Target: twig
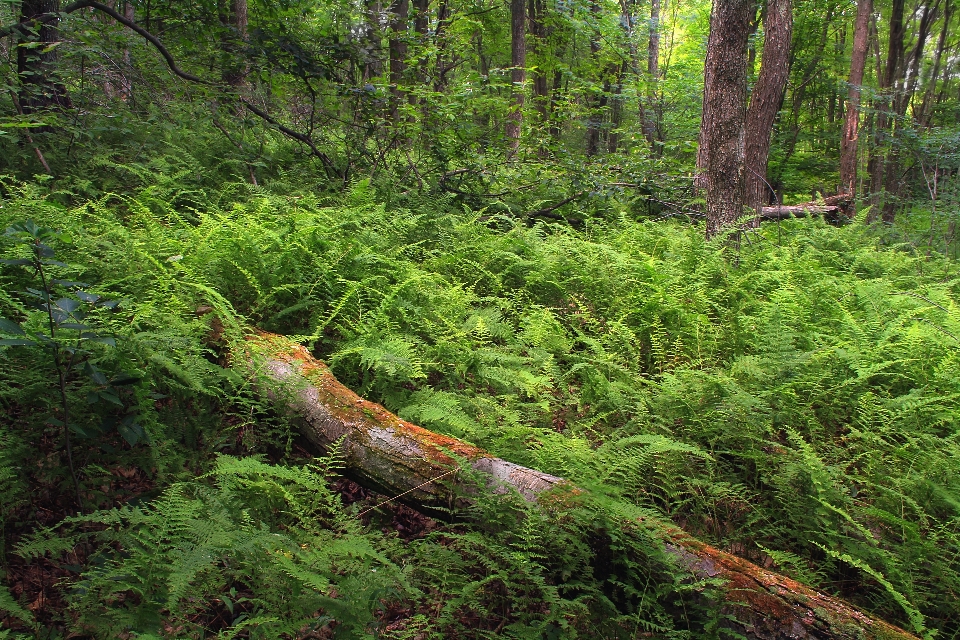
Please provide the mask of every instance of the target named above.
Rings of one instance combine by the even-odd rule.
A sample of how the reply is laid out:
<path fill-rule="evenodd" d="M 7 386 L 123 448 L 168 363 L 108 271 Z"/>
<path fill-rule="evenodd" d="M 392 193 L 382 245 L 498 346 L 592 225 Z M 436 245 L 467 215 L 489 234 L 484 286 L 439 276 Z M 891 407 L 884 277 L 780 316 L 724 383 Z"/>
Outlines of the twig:
<path fill-rule="evenodd" d="M 459 471 L 459 468 L 457 468 L 435 477 L 407 491 L 397 495 L 363 511 L 357 517 L 361 517 L 372 511 L 377 509 L 402 497 L 435 481 Z"/>

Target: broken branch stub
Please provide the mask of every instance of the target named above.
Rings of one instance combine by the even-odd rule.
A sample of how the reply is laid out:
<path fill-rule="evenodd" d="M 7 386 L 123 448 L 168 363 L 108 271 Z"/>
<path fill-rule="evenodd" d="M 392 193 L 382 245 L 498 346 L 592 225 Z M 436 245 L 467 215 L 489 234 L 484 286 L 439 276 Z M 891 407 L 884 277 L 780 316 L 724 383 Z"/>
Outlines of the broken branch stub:
<path fill-rule="evenodd" d="M 531 502 L 550 490 L 551 495 L 584 493 L 567 480 L 500 459 L 474 446 L 451 437 L 437 434 L 405 421 L 376 404 L 363 399 L 337 381 L 325 364 L 314 358 L 306 348 L 282 336 L 258 331 L 246 341 L 246 352 L 233 364 L 247 367 L 264 391 L 281 409 L 292 413 L 299 419 L 301 433 L 324 453 L 336 445 L 348 473 L 362 484 L 430 514 L 448 518 L 458 501 L 481 488 L 467 484 L 458 473 L 463 463 L 487 479 L 487 488 L 502 492 L 512 487 Z M 916 636 L 871 617 L 843 601 L 696 540 L 671 523 L 648 523 L 664 542 L 666 553 L 696 579 L 718 579 L 724 582 L 722 612 L 728 615 L 726 626 L 751 640 L 917 640 Z M 550 501 L 553 509 L 577 501 Z"/>

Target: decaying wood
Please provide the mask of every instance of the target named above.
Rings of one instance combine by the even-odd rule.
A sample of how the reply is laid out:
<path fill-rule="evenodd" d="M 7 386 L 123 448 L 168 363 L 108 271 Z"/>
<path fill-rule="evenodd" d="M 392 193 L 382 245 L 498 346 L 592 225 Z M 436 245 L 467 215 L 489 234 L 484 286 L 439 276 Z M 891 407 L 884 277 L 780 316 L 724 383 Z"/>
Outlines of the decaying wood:
<path fill-rule="evenodd" d="M 782 205 L 761 207 L 761 220 L 780 220 L 795 217 L 803 217 L 815 215 L 821 215 L 829 222 L 840 221 L 842 213 L 843 219 L 852 216 L 853 195 L 848 194 L 841 194 L 826 197 L 821 200 L 786 206 Z"/>
<path fill-rule="evenodd" d="M 805 217 L 809 215 L 820 214 L 835 214 L 839 213 L 841 207 L 829 205 L 801 204 L 802 205 L 780 206 L 773 206 L 763 207 L 761 211 L 761 219 L 768 220 L 786 219 L 794 217 Z"/>
<path fill-rule="evenodd" d="M 489 489 L 502 492 L 514 487 L 525 499 L 534 501 L 549 491 L 553 497 L 584 493 L 566 480 L 500 459 L 468 443 L 432 432 L 404 421 L 377 404 L 364 400 L 337 381 L 325 364 L 312 357 L 306 348 L 282 336 L 260 332 L 246 340 L 247 353 L 234 358 L 234 366 L 245 367 L 272 399 L 299 419 L 302 434 L 323 452 L 338 442 L 340 456 L 355 480 L 430 514 L 447 514 L 464 492 L 477 491 L 460 479 L 465 465 L 487 478 Z M 670 523 L 653 524 L 660 533 L 668 553 L 697 578 L 718 579 L 726 584 L 724 612 L 733 617 L 728 626 L 752 640 L 825 639 L 850 640 L 917 640 L 913 635 L 863 613 L 844 602 L 692 538 Z"/>

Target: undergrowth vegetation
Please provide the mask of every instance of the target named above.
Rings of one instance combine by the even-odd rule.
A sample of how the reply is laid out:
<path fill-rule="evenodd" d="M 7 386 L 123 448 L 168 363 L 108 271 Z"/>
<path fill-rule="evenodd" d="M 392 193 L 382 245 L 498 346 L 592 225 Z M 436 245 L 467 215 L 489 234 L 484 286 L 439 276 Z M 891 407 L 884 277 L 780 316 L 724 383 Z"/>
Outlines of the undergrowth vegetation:
<path fill-rule="evenodd" d="M 105 386 L 80 374 L 69 378 L 85 513 L 62 519 L 25 512 L 24 490 L 69 493 L 72 481 L 57 457 L 55 375 L 42 349 L 15 345 L 0 351 L 0 404 L 10 419 L 0 426 L 0 514 L 6 559 L 69 566 L 59 588 L 67 605 L 58 619 L 35 620 L 36 604 L 0 588 L 0 607 L 23 633 L 41 626 L 105 637 L 302 637 L 312 629 L 342 637 L 633 637 L 641 631 L 671 638 L 723 635 L 710 601 L 641 529 L 625 532 L 614 523 L 660 512 L 695 535 L 928 636 L 960 635 L 960 308 L 960 272 L 952 260 L 921 252 L 889 231 L 855 223 L 838 229 L 815 220 L 763 225 L 734 248 L 724 239 L 708 244 L 697 227 L 678 222 L 638 222 L 616 209 L 580 230 L 548 224 L 529 225 L 437 197 L 396 196 L 387 207 L 367 182 L 357 182 L 345 196 L 318 197 L 305 191 L 234 184 L 180 191 L 175 180 L 158 179 L 133 194 L 105 193 L 83 203 L 30 184 L 5 181 L 0 221 L 3 227 L 28 219 L 70 235 L 56 250 L 65 266 L 50 266 L 57 278 L 89 283 L 88 292 L 121 301 L 99 324 L 117 343 L 97 345 L 88 360 L 106 373 L 129 372 L 139 379 L 115 405 L 85 401 Z M 560 515 L 507 500 L 482 500 L 462 524 L 443 526 L 408 543 L 361 521 L 329 486 L 337 455 L 306 464 L 291 457 L 296 438 L 282 418 L 269 412 L 208 342 L 209 318 L 196 312 L 209 305 L 234 334 L 246 323 L 301 338 L 347 386 L 419 425 L 472 442 L 504 458 L 570 479 L 590 491 L 591 501 Z M 0 316 L 39 328 L 45 315 L 24 303 L 31 275 L 8 266 L 0 271 Z M 139 468 L 146 488 L 134 503 L 97 501 L 95 488 L 114 481 L 120 463 Z M 114 426 L 133 406 L 146 437 L 131 448 Z M 3 258 L 24 258 L 22 247 L 8 241 Z M 23 522 L 31 516 L 45 527 L 29 535 Z M 36 466 L 28 481 L 17 469 L 25 459 Z"/>

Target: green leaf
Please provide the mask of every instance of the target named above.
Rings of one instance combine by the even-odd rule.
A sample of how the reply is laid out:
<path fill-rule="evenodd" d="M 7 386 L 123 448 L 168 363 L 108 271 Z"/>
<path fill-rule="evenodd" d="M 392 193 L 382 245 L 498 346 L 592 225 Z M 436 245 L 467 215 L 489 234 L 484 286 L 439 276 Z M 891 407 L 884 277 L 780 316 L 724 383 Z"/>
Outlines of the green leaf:
<path fill-rule="evenodd" d="M 88 325 L 77 323 L 63 323 L 59 325 L 61 329 L 84 330 L 89 329 Z"/>
<path fill-rule="evenodd" d="M 13 335 L 25 335 L 25 333 L 19 324 L 4 318 L 0 317 L 0 332 L 1 332 Z"/>
<path fill-rule="evenodd" d="M 34 264 L 33 260 L 27 259 L 5 259 L 0 261 L 0 263 L 9 265 L 18 266 L 30 266 Z"/>
<path fill-rule="evenodd" d="M 81 337 L 90 340 L 88 341 L 104 344 L 111 346 L 116 346 L 116 342 L 115 338 L 111 337 L 104 337 L 96 335 L 90 334 L 81 334 Z"/>
<path fill-rule="evenodd" d="M 99 394 L 100 398 L 118 406 L 123 406 L 123 404 L 119 397 L 114 393 L 106 391 L 100 391 Z"/>
<path fill-rule="evenodd" d="M 30 340 L 20 339 L 0 339 L 0 346 L 35 346 L 38 344 L 35 342 Z"/>
<path fill-rule="evenodd" d="M 117 427 L 120 434 L 128 443 L 131 447 L 136 445 L 144 436 L 144 432 L 142 427 L 132 416 L 128 416 Z"/>
<path fill-rule="evenodd" d="M 141 379 L 140 377 L 124 372 L 112 379 L 109 383 L 112 386 L 124 386 L 138 383 Z"/>
<path fill-rule="evenodd" d="M 56 301 L 56 306 L 68 313 L 70 313 L 76 310 L 80 307 L 80 302 L 74 299 L 68 298 L 62 298 Z"/>

